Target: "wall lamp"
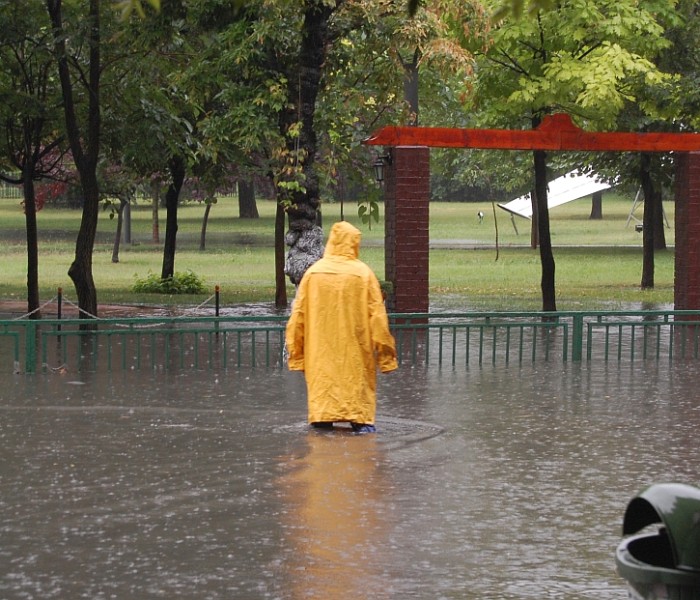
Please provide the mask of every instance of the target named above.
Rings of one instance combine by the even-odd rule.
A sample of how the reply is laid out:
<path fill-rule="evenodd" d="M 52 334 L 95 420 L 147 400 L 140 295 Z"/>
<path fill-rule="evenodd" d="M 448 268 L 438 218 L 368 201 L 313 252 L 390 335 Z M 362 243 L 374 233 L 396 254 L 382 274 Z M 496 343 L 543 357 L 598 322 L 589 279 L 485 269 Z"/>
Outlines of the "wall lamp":
<path fill-rule="evenodd" d="M 380 184 L 384 182 L 384 172 L 385 166 L 392 164 L 391 154 L 387 152 L 386 154 L 377 156 L 376 160 L 374 161 L 373 165 L 375 172 L 375 177 L 376 181 Z"/>

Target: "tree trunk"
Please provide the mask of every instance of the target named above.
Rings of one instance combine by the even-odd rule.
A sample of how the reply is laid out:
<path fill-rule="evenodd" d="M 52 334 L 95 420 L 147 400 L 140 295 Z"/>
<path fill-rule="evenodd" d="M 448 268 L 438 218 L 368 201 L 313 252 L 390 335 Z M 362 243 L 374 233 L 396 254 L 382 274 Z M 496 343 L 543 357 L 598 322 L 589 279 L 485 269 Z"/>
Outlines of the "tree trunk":
<path fill-rule="evenodd" d="M 253 182 L 238 180 L 238 187 L 239 218 L 244 219 L 259 219 L 259 214 L 256 203 L 255 190 Z"/>
<path fill-rule="evenodd" d="M 159 214 L 160 192 L 160 182 L 152 182 L 152 239 L 153 243 L 157 244 L 160 242 L 159 229 Z"/>
<path fill-rule="evenodd" d="M 206 205 L 203 218 L 200 237 L 199 251 L 205 251 L 206 247 L 206 233 L 208 221 L 209 216 L 212 205 L 210 202 L 206 202 Z"/>
<path fill-rule="evenodd" d="M 289 108 L 280 114 L 280 131 L 286 139 L 288 154 L 295 160 L 303 175 L 303 190 L 291 192 L 278 186 L 277 201 L 286 207 L 289 220 L 290 239 L 299 239 L 298 233 L 310 230 L 317 225 L 320 197 L 318 176 L 314 168 L 317 150 L 317 140 L 314 124 L 316 101 L 319 90 L 323 67 L 331 40 L 328 22 L 336 8 L 326 3 L 316 0 L 307 2 L 302 27 L 302 38 L 298 62 L 298 72 L 289 78 L 288 94 Z M 290 129 L 300 122 L 301 126 L 298 137 L 289 135 Z M 280 289 L 281 281 L 277 280 L 276 298 L 286 295 L 286 289 Z"/>
<path fill-rule="evenodd" d="M 180 193 L 184 179 L 185 173 L 185 168 L 183 158 L 178 156 L 172 158 L 169 162 L 169 168 L 172 180 L 166 193 L 166 229 L 161 279 L 173 278 L 174 274 L 174 270 L 176 247 L 176 239 L 178 227 L 178 217 L 177 213 Z"/>
<path fill-rule="evenodd" d="M 99 210 L 99 194 L 97 178 L 94 173 L 86 172 L 81 174 L 81 185 L 84 195 L 84 202 L 81 221 L 76 243 L 74 260 L 69 269 L 68 274 L 74 284 L 80 310 L 80 318 L 97 318 L 97 296 L 93 277 L 92 260 Z"/>
<path fill-rule="evenodd" d="M 655 264 L 654 266 L 654 252 L 655 226 L 653 210 L 655 192 L 651 172 L 651 157 L 649 153 L 642 153 L 641 158 L 640 179 L 644 197 L 643 222 L 642 239 L 643 237 L 643 260 L 641 284 L 641 289 L 653 289 L 655 284 L 654 277 Z"/>
<path fill-rule="evenodd" d="M 409 120 L 409 125 L 418 126 L 419 106 L 419 78 L 418 63 L 420 56 L 420 51 L 416 49 L 410 62 L 401 60 L 404 71 L 404 76 L 403 80 L 404 88 L 404 99 L 408 104 L 410 113 Z"/>
<path fill-rule="evenodd" d="M 111 262 L 114 263 L 119 263 L 119 252 L 123 226 L 125 208 L 128 206 L 128 202 L 124 197 L 119 197 L 120 204 L 117 210 L 117 223 L 114 240 Z"/>
<path fill-rule="evenodd" d="M 123 209 L 124 243 L 130 245 L 132 242 L 131 215 L 131 202 L 133 198 L 133 194 L 129 194 L 128 198 L 126 198 L 126 202 Z"/>
<path fill-rule="evenodd" d="M 544 311 L 556 311 L 555 286 L 555 263 L 552 250 L 547 195 L 547 183 L 546 152 L 541 150 L 535 150 L 534 154 L 535 188 L 537 205 L 539 244 L 542 273 L 541 281 L 542 301 L 542 307 Z"/>
<path fill-rule="evenodd" d="M 23 174 L 24 202 L 27 248 L 27 306 L 30 319 L 40 319 L 39 302 L 38 249 L 38 239 L 35 192 L 33 177 L 34 167 L 27 156 Z"/>
<path fill-rule="evenodd" d="M 286 280 L 284 271 L 285 259 L 285 211 L 283 206 L 278 203 L 276 208 L 275 225 L 275 307 L 279 309 L 286 308 L 288 304 L 286 288 Z"/>
<path fill-rule="evenodd" d="M 539 234 L 537 200 L 536 190 L 532 189 L 530 193 L 532 213 L 531 222 L 531 249 L 537 249 L 539 245 Z"/>
<path fill-rule="evenodd" d="M 602 191 L 597 191 L 592 194 L 591 212 L 588 220 L 603 220 L 602 207 L 602 200 L 603 196 Z"/>
<path fill-rule="evenodd" d="M 80 318 L 92 318 L 97 316 L 97 297 L 92 268 L 92 259 L 98 218 L 99 188 L 96 174 L 99 155 L 101 122 L 100 109 L 100 77 L 102 68 L 100 54 L 100 0 L 89 0 L 88 19 L 89 63 L 80 80 L 86 83 L 88 102 L 86 123 L 81 128 L 75 103 L 73 85 L 62 18 L 62 0 L 45 0 L 52 25 L 59 77 L 61 84 L 67 135 L 75 164 L 80 176 L 80 181 L 83 194 L 83 209 L 81 222 L 76 243 L 75 258 L 68 271 L 76 290 L 80 311 Z"/>
<path fill-rule="evenodd" d="M 654 200 L 652 210 L 652 217 L 654 221 L 654 250 L 665 250 L 667 247 L 665 237 L 665 222 L 663 210 L 663 192 L 661 186 L 654 186 Z"/>

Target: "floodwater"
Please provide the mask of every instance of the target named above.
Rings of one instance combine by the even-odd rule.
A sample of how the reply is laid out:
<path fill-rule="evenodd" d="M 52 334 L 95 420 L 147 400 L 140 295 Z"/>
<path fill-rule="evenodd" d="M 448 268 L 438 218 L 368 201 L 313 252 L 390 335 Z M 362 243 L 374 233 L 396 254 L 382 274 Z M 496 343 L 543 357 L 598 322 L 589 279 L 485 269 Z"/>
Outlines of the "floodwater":
<path fill-rule="evenodd" d="M 625 583 L 615 572 L 614 555 L 627 502 L 648 485 L 661 482 L 699 483 L 700 400 L 696 392 L 699 366 L 695 363 L 639 362 L 634 366 L 615 363 L 483 367 L 466 369 L 406 368 L 379 378 L 379 434 L 355 436 L 345 430 L 323 433 L 306 430 L 303 376 L 281 370 L 118 374 L 58 373 L 4 378 L 0 406 L 0 599 L 338 599 L 353 598 L 498 599 L 503 598 L 626 599 Z"/>

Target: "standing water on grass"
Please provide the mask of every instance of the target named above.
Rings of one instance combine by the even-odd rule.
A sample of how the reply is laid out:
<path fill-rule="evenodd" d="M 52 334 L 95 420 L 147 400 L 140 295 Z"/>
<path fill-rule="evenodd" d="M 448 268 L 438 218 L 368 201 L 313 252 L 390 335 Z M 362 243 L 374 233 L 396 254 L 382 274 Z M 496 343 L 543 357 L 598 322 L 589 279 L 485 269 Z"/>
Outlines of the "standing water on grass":
<path fill-rule="evenodd" d="M 307 430 L 303 375 L 279 369 L 216 372 L 96 374 L 67 372 L 5 378 L 0 403 L 0 594 L 3 599 L 278 598 L 498 598 L 625 599 L 625 583 L 615 572 L 614 551 L 621 538 L 622 515 L 629 500 L 651 483 L 674 481 L 697 485 L 700 465 L 696 438 L 700 420 L 697 364 L 642 362 L 635 364 L 549 364 L 448 369 L 404 367 L 379 379 L 377 435 L 353 436 L 346 431 L 316 432 Z"/>

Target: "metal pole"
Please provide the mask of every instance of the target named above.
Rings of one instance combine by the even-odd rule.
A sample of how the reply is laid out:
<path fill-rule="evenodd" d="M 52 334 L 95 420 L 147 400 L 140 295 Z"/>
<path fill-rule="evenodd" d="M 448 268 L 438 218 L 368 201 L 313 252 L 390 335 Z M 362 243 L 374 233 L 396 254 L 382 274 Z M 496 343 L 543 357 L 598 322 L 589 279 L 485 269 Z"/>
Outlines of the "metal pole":
<path fill-rule="evenodd" d="M 62 287 L 59 287 L 57 291 L 57 319 L 60 320 L 62 319 Z M 61 331 L 61 324 L 57 325 L 57 331 Z"/>
<path fill-rule="evenodd" d="M 573 318 L 572 345 L 572 362 L 581 362 L 582 358 L 583 344 L 583 332 L 584 328 L 583 317 L 581 314 L 575 314 Z"/>
<path fill-rule="evenodd" d="M 220 316 L 220 286 L 216 284 L 215 289 L 215 314 L 217 318 Z M 219 321 L 217 320 L 215 324 L 216 337 L 218 341 L 219 333 Z"/>

